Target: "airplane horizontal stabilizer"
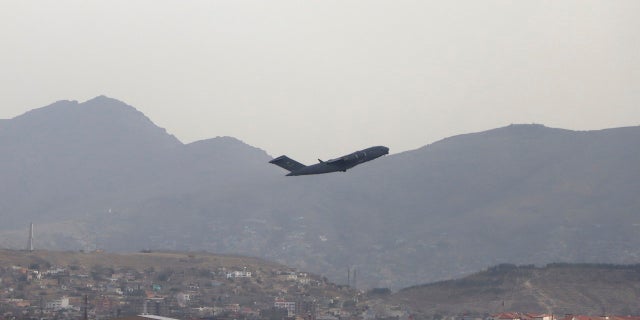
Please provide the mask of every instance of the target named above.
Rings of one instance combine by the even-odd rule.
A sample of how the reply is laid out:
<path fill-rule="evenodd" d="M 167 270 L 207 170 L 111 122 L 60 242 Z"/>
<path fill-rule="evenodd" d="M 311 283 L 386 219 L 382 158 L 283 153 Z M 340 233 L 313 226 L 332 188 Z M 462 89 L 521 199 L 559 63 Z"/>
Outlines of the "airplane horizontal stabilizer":
<path fill-rule="evenodd" d="M 291 159 L 284 155 L 281 156 L 276 158 L 268 162 L 274 164 L 291 172 L 304 168 L 306 166 L 292 159 Z"/>

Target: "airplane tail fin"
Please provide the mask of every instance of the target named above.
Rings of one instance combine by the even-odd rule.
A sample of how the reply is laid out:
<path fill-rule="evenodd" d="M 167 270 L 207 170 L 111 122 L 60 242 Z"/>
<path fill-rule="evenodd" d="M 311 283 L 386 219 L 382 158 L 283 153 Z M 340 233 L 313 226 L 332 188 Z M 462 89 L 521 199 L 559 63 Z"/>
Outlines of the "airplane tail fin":
<path fill-rule="evenodd" d="M 269 162 L 287 170 L 291 172 L 298 170 L 305 167 L 306 166 L 296 161 L 291 159 L 284 155 L 281 156 L 276 158 L 270 161 Z"/>

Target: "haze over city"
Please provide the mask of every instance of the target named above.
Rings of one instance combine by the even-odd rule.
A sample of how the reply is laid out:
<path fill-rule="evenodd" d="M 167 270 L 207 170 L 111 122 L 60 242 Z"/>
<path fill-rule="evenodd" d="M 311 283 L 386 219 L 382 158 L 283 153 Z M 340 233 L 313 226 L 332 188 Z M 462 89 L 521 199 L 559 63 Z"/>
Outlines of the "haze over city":
<path fill-rule="evenodd" d="M 302 162 L 314 162 L 317 157 L 337 156 L 372 145 L 387 145 L 393 153 L 414 149 L 452 135 L 489 129 L 515 123 L 541 123 L 547 126 L 581 130 L 637 125 L 640 117 L 640 23 L 638 19 L 639 1 L 274 1 L 63 1 L 51 2 L 3 1 L 0 12 L 2 40 L 0 86 L 0 119 L 8 119 L 58 100 L 85 101 L 102 94 L 128 102 L 184 143 L 219 136 L 234 136 L 273 155 L 288 154 Z"/>

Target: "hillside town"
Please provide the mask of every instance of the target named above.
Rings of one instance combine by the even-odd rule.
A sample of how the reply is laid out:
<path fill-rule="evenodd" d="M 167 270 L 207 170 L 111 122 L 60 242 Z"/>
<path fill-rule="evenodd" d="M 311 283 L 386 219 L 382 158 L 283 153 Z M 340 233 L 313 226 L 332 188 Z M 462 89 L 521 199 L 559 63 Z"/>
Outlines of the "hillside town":
<path fill-rule="evenodd" d="M 391 292 L 385 288 L 372 289 L 366 292 L 356 290 L 349 285 L 340 286 L 328 282 L 326 278 L 283 267 L 276 268 L 258 265 L 216 266 L 204 269 L 199 263 L 187 269 L 174 266 L 148 266 L 140 270 L 133 267 L 115 267 L 98 264 L 90 265 L 74 264 L 54 265 L 42 258 L 36 262 L 25 265 L 0 265 L 0 320 L 19 319 L 203 319 L 333 320 L 346 319 L 371 320 L 376 319 L 399 320 L 416 320 L 420 319 L 439 320 L 640 320 L 639 316 L 606 316 L 541 314 L 514 312 L 481 315 L 467 314 L 450 315 L 442 314 L 427 315 L 414 313 L 407 307 L 391 304 L 383 298 Z M 199 259 L 193 255 L 186 255 L 187 259 Z"/>
<path fill-rule="evenodd" d="M 355 290 L 344 286 L 336 286 L 321 277 L 285 268 L 279 270 L 257 267 L 251 268 L 247 266 L 180 269 L 168 267 L 148 267 L 143 270 L 127 267 L 116 268 L 102 265 L 52 265 L 44 261 L 27 265 L 0 266 L 0 319 L 109 319 L 140 314 L 146 314 L 183 319 L 276 319 L 293 318 L 333 320 L 356 317 L 363 312 L 356 307 L 358 296 Z"/>

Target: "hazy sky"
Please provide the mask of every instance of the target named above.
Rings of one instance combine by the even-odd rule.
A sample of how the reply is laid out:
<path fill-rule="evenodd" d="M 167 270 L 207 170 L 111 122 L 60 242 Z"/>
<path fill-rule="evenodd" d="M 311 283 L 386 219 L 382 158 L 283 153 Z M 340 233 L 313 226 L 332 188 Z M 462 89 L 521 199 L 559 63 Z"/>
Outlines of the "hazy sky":
<path fill-rule="evenodd" d="M 130 104 L 185 143 L 218 136 L 234 136 L 275 156 L 285 153 L 304 162 L 313 162 L 317 157 L 328 158 L 372 145 L 388 145 L 393 153 L 413 149 L 455 134 L 473 132 L 516 123 L 541 123 L 547 126 L 583 130 L 640 124 L 640 1 L 540 1 L 484 1 L 324 0 L 134 1 L 66 1 L 0 1 L 0 87 L 0 119 L 10 118 L 61 99 L 84 101 L 103 94 Z"/>

